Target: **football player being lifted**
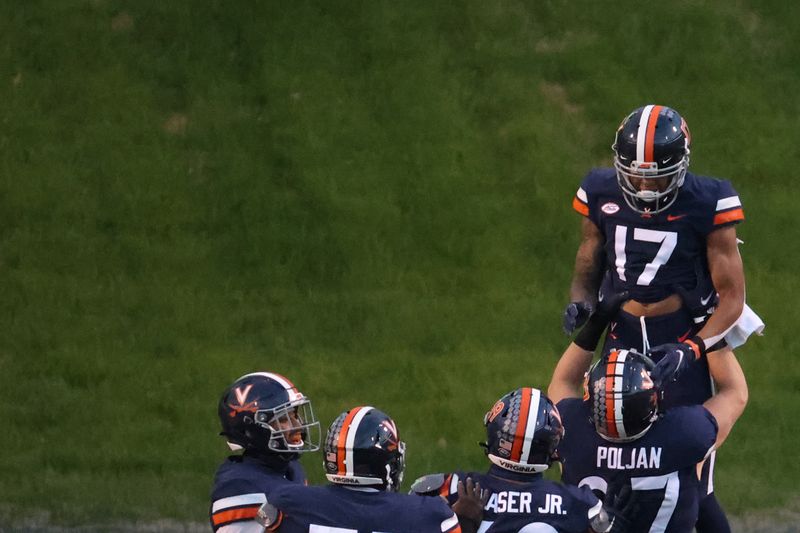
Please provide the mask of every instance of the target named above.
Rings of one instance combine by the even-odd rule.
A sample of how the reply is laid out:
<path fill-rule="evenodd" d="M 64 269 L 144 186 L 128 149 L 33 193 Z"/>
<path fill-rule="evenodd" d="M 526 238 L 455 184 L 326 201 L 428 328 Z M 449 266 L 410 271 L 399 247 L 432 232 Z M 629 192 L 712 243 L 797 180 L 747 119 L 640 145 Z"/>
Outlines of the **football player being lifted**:
<path fill-rule="evenodd" d="M 306 482 L 305 473 L 298 460 L 300 454 L 319 450 L 320 424 L 315 418 L 309 399 L 288 379 L 276 373 L 258 372 L 242 376 L 226 389 L 219 402 L 218 411 L 223 436 L 232 450 L 244 452 L 229 457 L 220 465 L 216 473 L 211 494 L 210 522 L 215 533 L 263 533 L 263 526 L 255 520 L 259 508 L 274 489 L 283 485 L 303 486 Z"/>
<path fill-rule="evenodd" d="M 745 303 L 745 283 L 735 226 L 745 218 L 739 197 L 729 181 L 698 176 L 688 172 L 691 137 L 686 121 L 673 109 L 659 105 L 646 105 L 631 112 L 619 126 L 613 146 L 614 168 L 593 169 L 585 177 L 573 200 L 573 208 L 584 217 L 570 292 L 571 301 L 564 313 L 564 330 L 569 334 L 583 324 L 605 297 L 626 296 L 619 310 L 611 318 L 602 352 L 632 348 L 649 355 L 657 365 L 656 376 L 682 377 L 664 384 L 664 406 L 701 404 L 714 394 L 708 359 L 743 344 L 751 333 L 763 330 L 763 322 Z M 728 521 L 712 493 L 713 455 L 704 467 L 707 497 L 702 500 L 698 533 L 729 531 Z M 549 391 L 552 396 L 573 391 L 580 385 L 592 356 L 560 360 Z"/>
<path fill-rule="evenodd" d="M 400 438 L 395 422 L 383 412 L 371 406 L 359 406 L 345 412 L 335 419 L 328 430 L 324 447 L 324 466 L 330 485 L 307 487 L 296 485 L 285 485 L 272 491 L 259 514 L 260 523 L 269 531 L 277 531 L 282 533 L 335 532 L 343 533 L 374 532 L 461 533 L 462 529 L 454 512 L 442 499 L 397 493 L 402 480 L 405 466 L 405 444 Z M 481 503 L 475 499 L 473 503 L 479 512 Z"/>
<path fill-rule="evenodd" d="M 697 465 L 724 441 L 744 407 L 747 390 L 744 376 L 736 359 L 730 351 L 710 359 L 719 387 L 717 394 L 701 405 L 675 407 L 661 411 L 659 382 L 652 380 L 651 373 L 655 365 L 647 356 L 628 350 L 613 350 L 608 356 L 597 361 L 587 375 L 583 399 L 574 394 L 559 400 L 557 404 L 566 432 L 558 450 L 562 460 L 562 480 L 567 483 L 589 488 L 602 494 L 611 486 L 630 486 L 635 507 L 629 517 L 631 531 L 657 531 L 667 533 L 692 533 L 697 519 L 700 495 Z"/>
<path fill-rule="evenodd" d="M 556 458 L 556 449 L 565 434 L 558 408 L 536 388 L 523 387 L 503 395 L 483 417 L 488 440 L 483 445 L 491 466 L 486 472 L 455 472 L 447 474 L 432 474 L 418 479 L 412 486 L 412 492 L 445 498 L 459 513 L 457 501 L 465 486 L 467 491 L 476 491 L 484 502 L 483 512 L 471 517 L 480 533 L 554 532 L 625 532 L 627 523 L 625 509 L 629 504 L 630 491 L 609 491 L 605 506 L 589 488 L 565 485 L 545 479 L 543 474 Z"/>

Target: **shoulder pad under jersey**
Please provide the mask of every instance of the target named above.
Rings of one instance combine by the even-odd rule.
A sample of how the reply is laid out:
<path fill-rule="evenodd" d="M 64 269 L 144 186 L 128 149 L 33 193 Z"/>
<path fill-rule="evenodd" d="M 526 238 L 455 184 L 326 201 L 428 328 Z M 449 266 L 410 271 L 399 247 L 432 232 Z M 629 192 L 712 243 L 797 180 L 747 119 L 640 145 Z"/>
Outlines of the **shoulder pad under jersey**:
<path fill-rule="evenodd" d="M 446 478 L 445 473 L 437 473 L 423 476 L 419 478 L 411 485 L 410 494 L 428 495 L 437 493 L 444 483 Z"/>

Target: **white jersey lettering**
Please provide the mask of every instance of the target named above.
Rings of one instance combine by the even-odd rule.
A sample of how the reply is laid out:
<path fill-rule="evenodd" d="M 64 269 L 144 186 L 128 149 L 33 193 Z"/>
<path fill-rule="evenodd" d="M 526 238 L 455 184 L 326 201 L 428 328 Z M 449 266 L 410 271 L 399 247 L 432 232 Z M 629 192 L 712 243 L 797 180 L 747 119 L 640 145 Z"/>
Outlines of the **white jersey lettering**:
<path fill-rule="evenodd" d="M 661 455 L 662 451 L 662 447 L 638 448 L 631 448 L 627 450 L 618 447 L 598 446 L 596 458 L 596 467 L 603 468 L 617 470 L 650 469 L 656 469 L 660 468 Z"/>

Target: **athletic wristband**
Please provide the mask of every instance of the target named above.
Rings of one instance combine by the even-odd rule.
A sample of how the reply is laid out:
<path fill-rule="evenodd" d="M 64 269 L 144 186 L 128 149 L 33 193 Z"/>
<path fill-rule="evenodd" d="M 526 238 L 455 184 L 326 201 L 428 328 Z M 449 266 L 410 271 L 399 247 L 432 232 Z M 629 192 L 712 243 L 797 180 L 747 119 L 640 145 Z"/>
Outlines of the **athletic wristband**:
<path fill-rule="evenodd" d="M 706 355 L 706 348 L 704 340 L 700 336 L 695 336 L 688 340 L 684 342 L 691 347 L 695 355 L 695 359 L 699 359 Z"/>
<path fill-rule="evenodd" d="M 601 337 L 606 328 L 608 321 L 600 319 L 594 313 L 583 328 L 582 328 L 573 341 L 579 347 L 587 351 L 594 352 Z"/>

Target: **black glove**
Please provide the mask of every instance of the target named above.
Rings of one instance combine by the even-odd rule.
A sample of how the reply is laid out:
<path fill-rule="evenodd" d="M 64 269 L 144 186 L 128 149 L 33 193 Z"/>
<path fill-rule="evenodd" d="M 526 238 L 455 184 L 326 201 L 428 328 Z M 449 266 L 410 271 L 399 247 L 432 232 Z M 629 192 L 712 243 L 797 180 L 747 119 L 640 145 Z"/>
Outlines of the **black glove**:
<path fill-rule="evenodd" d="M 607 533 L 627 533 L 629 527 L 633 517 L 638 513 L 638 493 L 632 489 L 630 484 L 625 484 L 620 487 L 614 488 L 610 487 L 603 506 L 611 522 L 611 528 L 607 530 Z"/>
<path fill-rule="evenodd" d="M 702 339 L 698 337 L 694 337 L 682 343 L 666 344 L 660 345 L 648 350 L 647 355 L 652 359 L 658 361 L 650 374 L 656 386 L 660 386 L 670 381 L 674 381 L 696 361 L 705 354 L 705 345 Z"/>
<path fill-rule="evenodd" d="M 566 307 L 563 314 L 563 330 L 566 335 L 571 335 L 574 331 L 585 323 L 593 311 L 593 307 L 591 303 L 584 301 L 575 301 L 569 303 Z"/>
<path fill-rule="evenodd" d="M 596 308 L 583 328 L 574 339 L 575 344 L 588 351 L 594 351 L 600 338 L 611 320 L 615 317 L 623 302 L 628 301 L 629 291 L 625 291 L 618 293 L 600 294 Z"/>

